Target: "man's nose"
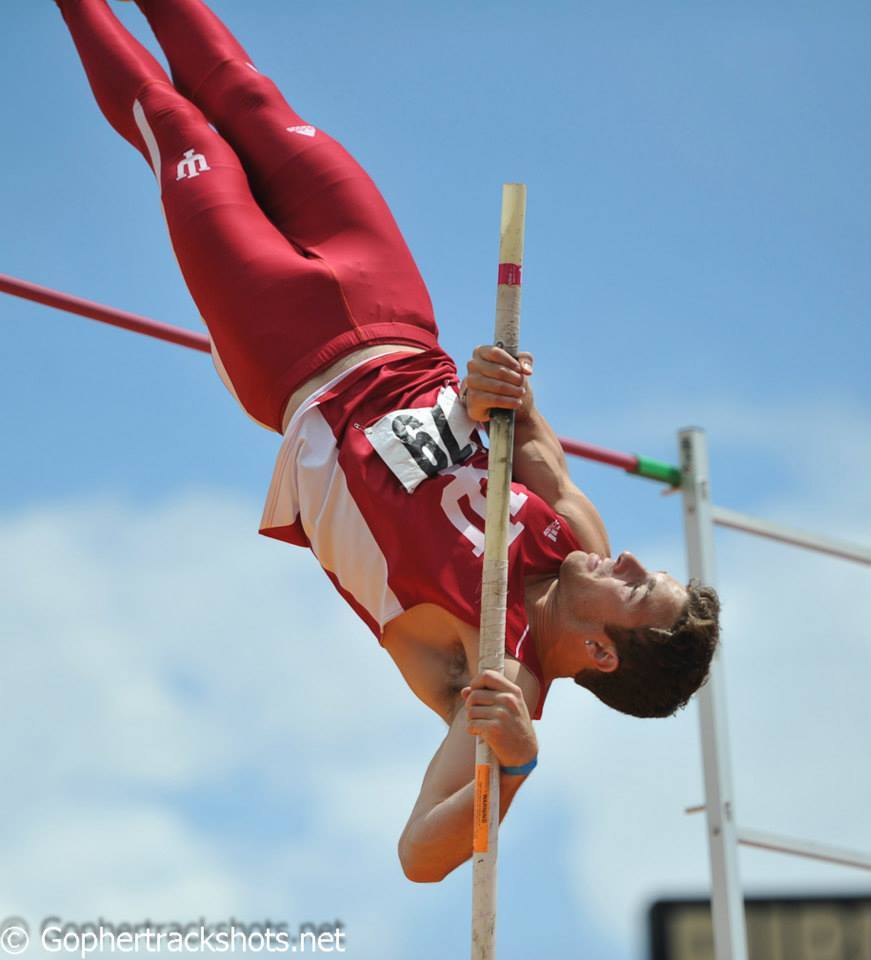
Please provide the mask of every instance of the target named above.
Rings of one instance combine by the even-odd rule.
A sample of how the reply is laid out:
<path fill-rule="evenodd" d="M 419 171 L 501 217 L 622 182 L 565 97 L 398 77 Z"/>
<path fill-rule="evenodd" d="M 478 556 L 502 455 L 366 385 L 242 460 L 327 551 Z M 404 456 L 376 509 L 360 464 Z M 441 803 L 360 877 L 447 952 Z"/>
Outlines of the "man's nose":
<path fill-rule="evenodd" d="M 644 572 L 644 568 L 632 553 L 628 551 L 624 551 L 619 556 L 615 565 L 615 569 L 619 572 Z"/>

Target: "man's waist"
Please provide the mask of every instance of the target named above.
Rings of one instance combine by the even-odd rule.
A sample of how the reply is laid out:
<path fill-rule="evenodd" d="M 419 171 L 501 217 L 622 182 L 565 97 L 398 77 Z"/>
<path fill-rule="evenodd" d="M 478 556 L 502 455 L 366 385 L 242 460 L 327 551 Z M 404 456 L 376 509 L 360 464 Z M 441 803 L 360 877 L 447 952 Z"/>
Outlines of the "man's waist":
<path fill-rule="evenodd" d="M 314 377 L 304 382 L 291 396 L 286 405 L 282 420 L 282 433 L 286 433 L 288 426 L 296 412 L 315 394 L 323 388 L 335 387 L 342 375 L 347 374 L 362 364 L 379 357 L 383 358 L 400 353 L 417 353 L 424 352 L 422 348 L 409 345 L 391 344 L 377 344 L 356 350 L 340 358 Z"/>

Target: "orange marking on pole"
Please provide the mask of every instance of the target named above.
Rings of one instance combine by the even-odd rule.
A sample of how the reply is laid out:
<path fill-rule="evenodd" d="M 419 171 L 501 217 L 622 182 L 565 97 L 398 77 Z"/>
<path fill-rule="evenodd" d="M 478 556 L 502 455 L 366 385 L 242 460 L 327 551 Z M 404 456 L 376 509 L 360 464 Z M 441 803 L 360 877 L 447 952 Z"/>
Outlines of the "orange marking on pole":
<path fill-rule="evenodd" d="M 490 764 L 477 764 L 475 774 L 475 795 L 473 841 L 473 852 L 478 853 L 487 852 L 489 845 L 490 782 Z"/>

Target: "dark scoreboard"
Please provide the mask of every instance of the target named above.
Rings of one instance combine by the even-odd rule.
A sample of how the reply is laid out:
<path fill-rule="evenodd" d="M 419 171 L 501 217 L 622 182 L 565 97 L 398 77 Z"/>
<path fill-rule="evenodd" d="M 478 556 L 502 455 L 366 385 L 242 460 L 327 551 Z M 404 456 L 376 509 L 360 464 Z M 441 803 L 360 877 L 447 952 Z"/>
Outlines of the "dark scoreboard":
<path fill-rule="evenodd" d="M 871 960 L 871 895 L 863 895 L 749 898 L 745 900 L 748 940 L 749 960 Z M 657 900 L 649 909 L 650 960 L 715 960 L 710 904 L 707 899 Z"/>

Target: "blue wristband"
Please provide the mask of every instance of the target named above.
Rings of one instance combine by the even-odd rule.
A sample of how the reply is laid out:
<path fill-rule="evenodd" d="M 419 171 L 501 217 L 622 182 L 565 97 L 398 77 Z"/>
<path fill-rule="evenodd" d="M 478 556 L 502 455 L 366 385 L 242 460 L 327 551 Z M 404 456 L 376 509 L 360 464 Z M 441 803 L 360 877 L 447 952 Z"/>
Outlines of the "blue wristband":
<path fill-rule="evenodd" d="M 538 760 L 537 756 L 527 763 L 521 766 L 501 766 L 500 770 L 503 774 L 521 776 L 529 774 L 537 765 Z"/>

